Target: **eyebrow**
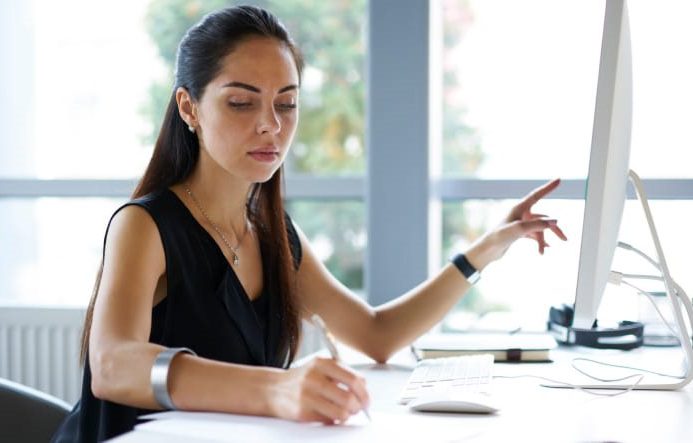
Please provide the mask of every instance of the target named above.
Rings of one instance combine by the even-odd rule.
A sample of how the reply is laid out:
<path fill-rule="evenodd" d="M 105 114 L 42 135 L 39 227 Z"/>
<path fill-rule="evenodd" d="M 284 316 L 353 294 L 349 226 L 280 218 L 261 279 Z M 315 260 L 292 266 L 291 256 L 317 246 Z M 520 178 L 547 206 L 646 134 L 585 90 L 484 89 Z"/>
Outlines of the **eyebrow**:
<path fill-rule="evenodd" d="M 233 81 L 223 85 L 222 87 L 235 87 L 245 89 L 256 93 L 260 93 L 261 91 L 260 89 L 252 85 L 241 82 Z M 297 89 L 299 87 L 295 84 L 291 84 L 283 87 L 277 92 L 281 94 L 288 91 Z"/>

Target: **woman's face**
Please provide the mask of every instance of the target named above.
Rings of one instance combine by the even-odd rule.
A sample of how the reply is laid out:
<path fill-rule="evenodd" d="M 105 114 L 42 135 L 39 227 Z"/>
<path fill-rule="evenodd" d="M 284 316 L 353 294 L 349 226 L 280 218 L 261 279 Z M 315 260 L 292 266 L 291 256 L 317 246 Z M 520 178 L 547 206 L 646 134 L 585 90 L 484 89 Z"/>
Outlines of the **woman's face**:
<path fill-rule="evenodd" d="M 252 37 L 237 45 L 234 50 L 223 59 L 220 73 L 206 87 L 197 105 L 197 132 L 201 147 L 224 169 L 233 176 L 250 183 L 264 182 L 270 179 L 284 161 L 296 130 L 298 119 L 298 73 L 291 51 L 282 43 L 274 39 L 258 37 Z"/>

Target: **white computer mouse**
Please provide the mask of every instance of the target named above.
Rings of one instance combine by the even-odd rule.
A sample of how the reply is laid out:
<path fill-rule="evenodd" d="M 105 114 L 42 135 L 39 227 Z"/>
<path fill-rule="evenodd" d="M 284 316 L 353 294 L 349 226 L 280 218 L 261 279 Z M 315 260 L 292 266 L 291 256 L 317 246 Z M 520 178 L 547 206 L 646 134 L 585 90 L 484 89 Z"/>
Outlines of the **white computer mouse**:
<path fill-rule="evenodd" d="M 466 413 L 489 414 L 497 412 L 500 409 L 489 395 L 480 393 L 451 393 L 442 391 L 440 392 L 426 394 L 416 399 L 412 400 L 408 405 L 411 410 L 422 412 L 445 412 Z"/>

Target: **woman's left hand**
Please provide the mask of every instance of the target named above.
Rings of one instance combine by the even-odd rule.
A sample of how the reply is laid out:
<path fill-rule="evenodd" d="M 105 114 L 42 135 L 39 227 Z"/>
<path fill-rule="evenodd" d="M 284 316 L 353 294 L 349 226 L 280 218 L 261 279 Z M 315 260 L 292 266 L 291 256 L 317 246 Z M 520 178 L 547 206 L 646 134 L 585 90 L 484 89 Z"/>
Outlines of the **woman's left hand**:
<path fill-rule="evenodd" d="M 540 254 L 544 253 L 545 248 L 549 246 L 545 239 L 545 230 L 549 229 L 559 238 L 564 241 L 568 239 L 558 225 L 557 220 L 549 218 L 545 215 L 532 212 L 532 206 L 559 186 L 561 179 L 555 179 L 532 191 L 522 201 L 512 208 L 508 215 L 499 226 L 487 233 L 474 243 L 467 253 L 467 257 L 474 266 L 481 270 L 489 263 L 502 257 L 509 247 L 518 239 L 524 237 L 530 238 L 536 241 L 538 245 L 538 250 Z"/>

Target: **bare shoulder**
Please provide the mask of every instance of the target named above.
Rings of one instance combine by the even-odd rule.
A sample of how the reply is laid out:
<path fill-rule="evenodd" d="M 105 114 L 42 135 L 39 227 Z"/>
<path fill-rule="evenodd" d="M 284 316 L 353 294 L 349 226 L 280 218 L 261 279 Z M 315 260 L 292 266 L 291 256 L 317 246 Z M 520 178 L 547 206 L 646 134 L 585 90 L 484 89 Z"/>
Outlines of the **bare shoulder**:
<path fill-rule="evenodd" d="M 158 228 L 152 217 L 147 210 L 137 205 L 132 204 L 124 207 L 117 212 L 112 218 L 109 228 L 108 237 L 120 237 L 124 235 L 131 238 L 135 236 L 137 240 L 146 240 L 152 237 L 159 238 Z"/>
<path fill-rule="evenodd" d="M 123 260 L 127 263 L 140 265 L 147 264 L 146 269 L 150 270 L 158 270 L 163 273 L 165 266 L 165 260 L 164 251 L 157 225 L 147 210 L 137 205 L 128 205 L 117 212 L 112 219 L 108 231 L 105 247 L 105 261 L 108 262 L 110 257 L 117 260 Z"/>
<path fill-rule="evenodd" d="M 299 277 L 306 274 L 311 275 L 320 270 L 322 264 L 315 254 L 307 237 L 298 225 L 294 222 L 292 222 L 295 231 L 301 246 L 302 252 L 301 266 L 298 269 L 298 273 Z"/>

